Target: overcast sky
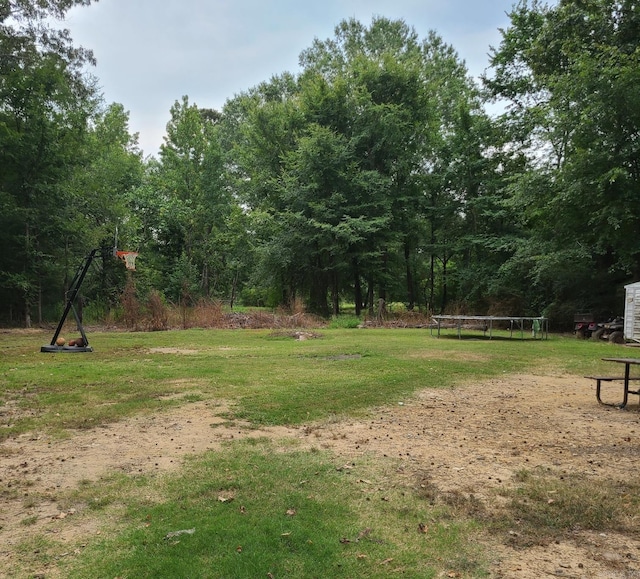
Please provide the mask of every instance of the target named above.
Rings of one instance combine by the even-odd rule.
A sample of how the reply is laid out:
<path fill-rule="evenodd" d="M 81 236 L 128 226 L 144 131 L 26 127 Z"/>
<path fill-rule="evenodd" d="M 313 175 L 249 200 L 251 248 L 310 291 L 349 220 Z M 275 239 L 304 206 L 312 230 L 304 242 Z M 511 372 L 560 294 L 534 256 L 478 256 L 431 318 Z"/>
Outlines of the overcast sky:
<path fill-rule="evenodd" d="M 481 74 L 487 68 L 489 47 L 498 45 L 501 37 L 499 29 L 509 26 L 508 15 L 516 0 L 160 0 L 101 0 L 96 4 L 71 10 L 62 26 L 69 28 L 76 44 L 92 49 L 98 63 L 92 72 L 97 77 L 107 103 L 119 102 L 130 112 L 130 131 L 139 133 L 141 147 L 146 155 L 156 155 L 164 136 L 171 106 L 184 95 L 201 107 L 221 109 L 227 99 L 283 72 L 299 73 L 298 56 L 317 38 L 323 40 L 334 37 L 335 26 L 344 19 L 354 18 L 369 27 L 373 16 L 401 19 L 414 28 L 422 40 L 433 29 L 449 44 L 454 47 L 474 76 Z"/>

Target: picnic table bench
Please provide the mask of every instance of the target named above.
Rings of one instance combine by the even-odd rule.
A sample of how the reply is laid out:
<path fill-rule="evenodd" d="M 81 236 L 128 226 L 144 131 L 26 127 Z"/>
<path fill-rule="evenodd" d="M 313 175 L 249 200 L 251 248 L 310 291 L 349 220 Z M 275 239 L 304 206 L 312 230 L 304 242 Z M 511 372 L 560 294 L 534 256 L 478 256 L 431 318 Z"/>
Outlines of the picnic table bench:
<path fill-rule="evenodd" d="M 603 376 L 599 375 L 591 376 L 585 376 L 585 378 L 596 380 L 596 396 L 598 403 L 605 405 L 623 409 L 627 404 L 628 400 L 628 395 L 632 394 L 640 396 L 640 388 L 636 390 L 630 390 L 630 382 L 640 380 L 640 376 L 630 376 L 630 367 L 633 365 L 640 365 L 640 358 L 602 358 L 603 361 L 608 361 L 616 363 L 620 363 L 625 365 L 624 376 Z M 621 403 L 614 403 L 604 402 L 601 397 L 601 390 L 602 382 L 613 382 L 618 381 L 623 382 L 623 398 Z"/>

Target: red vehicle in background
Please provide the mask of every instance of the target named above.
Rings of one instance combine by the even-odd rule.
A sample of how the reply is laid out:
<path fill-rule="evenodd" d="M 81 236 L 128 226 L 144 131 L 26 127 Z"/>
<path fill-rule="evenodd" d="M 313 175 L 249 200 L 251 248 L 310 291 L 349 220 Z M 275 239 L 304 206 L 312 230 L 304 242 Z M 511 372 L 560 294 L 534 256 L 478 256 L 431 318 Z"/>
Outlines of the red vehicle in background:
<path fill-rule="evenodd" d="M 624 343 L 624 335 L 623 331 L 624 325 L 624 321 L 622 317 L 614 317 L 605 322 L 597 322 L 593 314 L 589 313 L 579 313 L 574 316 L 574 332 L 577 339 L 587 339 L 592 338 L 598 340 L 602 339 L 614 343 Z"/>
<path fill-rule="evenodd" d="M 579 313 L 574 315 L 574 333 L 577 339 L 587 339 L 591 337 L 593 329 L 592 329 L 596 324 L 593 314 L 589 313 Z"/>

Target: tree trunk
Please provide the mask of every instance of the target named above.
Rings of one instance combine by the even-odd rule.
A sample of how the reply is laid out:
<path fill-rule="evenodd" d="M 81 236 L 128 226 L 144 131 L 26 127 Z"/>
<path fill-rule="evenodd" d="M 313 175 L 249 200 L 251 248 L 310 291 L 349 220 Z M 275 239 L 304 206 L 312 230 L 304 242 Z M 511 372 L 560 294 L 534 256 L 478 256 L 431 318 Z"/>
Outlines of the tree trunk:
<path fill-rule="evenodd" d="M 358 264 L 357 258 L 353 258 L 354 289 L 355 309 L 355 313 L 358 318 L 361 314 L 363 306 L 363 300 L 361 283 Z"/>
<path fill-rule="evenodd" d="M 386 286 L 387 281 L 388 267 L 389 255 L 387 250 L 385 249 L 382 259 L 382 269 L 381 282 L 379 288 L 378 294 L 378 298 L 387 301 L 387 297 Z"/>
<path fill-rule="evenodd" d="M 435 290 L 435 257 L 434 253 L 435 237 L 433 229 L 433 222 L 431 225 L 431 232 L 430 241 L 431 245 L 430 256 L 430 272 L 428 300 L 427 309 L 432 312 L 436 309 L 434 308 Z"/>
<path fill-rule="evenodd" d="M 415 308 L 415 295 L 414 280 L 411 262 L 411 249 L 409 243 L 405 239 L 404 248 L 404 252 L 406 271 L 407 296 L 408 304 L 408 309 L 411 311 Z"/>
<path fill-rule="evenodd" d="M 442 277 L 443 275 L 442 291 L 441 312 L 444 312 L 447 304 L 448 294 L 447 296 L 448 290 L 447 292 L 448 287 L 447 276 L 447 268 L 448 258 L 444 257 L 443 256 L 442 260 Z"/>
<path fill-rule="evenodd" d="M 328 285 L 325 276 L 319 274 L 312 282 L 310 293 L 310 302 L 309 306 L 311 311 L 324 317 L 329 317 L 329 309 L 327 301 L 327 295 Z"/>
<path fill-rule="evenodd" d="M 233 275 L 232 282 L 232 286 L 230 300 L 230 309 L 233 309 L 236 294 L 239 275 L 239 271 L 237 268 Z"/>
<path fill-rule="evenodd" d="M 209 267 L 207 263 L 204 262 L 202 272 L 202 280 L 201 285 L 203 293 L 206 298 L 210 298 L 211 289 L 210 286 L 210 282 Z"/>
<path fill-rule="evenodd" d="M 29 263 L 31 258 L 30 245 L 31 242 L 30 237 L 30 230 L 29 223 L 25 223 L 25 261 L 23 265 L 25 277 L 29 277 Z M 25 289 L 23 293 L 25 312 L 25 328 L 31 328 L 31 308 L 29 290 Z"/>

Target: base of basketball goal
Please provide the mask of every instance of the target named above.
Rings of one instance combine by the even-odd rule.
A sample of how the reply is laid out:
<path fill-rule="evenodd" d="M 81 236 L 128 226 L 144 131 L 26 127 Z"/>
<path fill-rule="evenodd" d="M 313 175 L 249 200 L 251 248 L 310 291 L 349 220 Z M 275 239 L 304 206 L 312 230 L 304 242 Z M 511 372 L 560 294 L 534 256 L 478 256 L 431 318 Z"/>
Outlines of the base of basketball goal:
<path fill-rule="evenodd" d="M 45 345 L 41 347 L 41 352 L 58 353 L 58 352 L 69 353 L 93 352 L 93 348 L 90 346 L 84 346 L 80 347 L 76 346 L 71 346 L 63 345 L 65 346 L 49 345 Z"/>

